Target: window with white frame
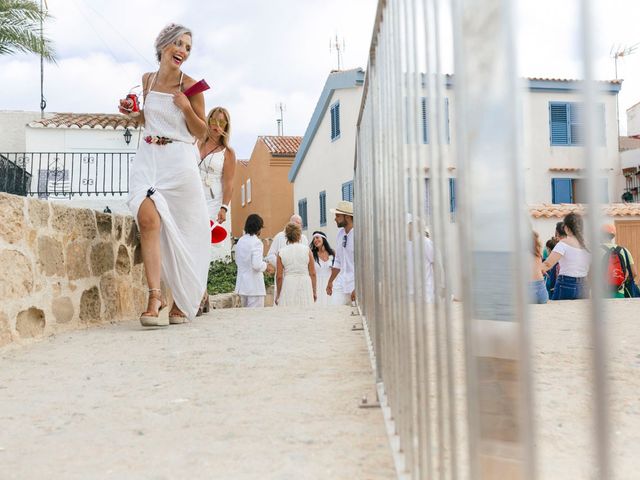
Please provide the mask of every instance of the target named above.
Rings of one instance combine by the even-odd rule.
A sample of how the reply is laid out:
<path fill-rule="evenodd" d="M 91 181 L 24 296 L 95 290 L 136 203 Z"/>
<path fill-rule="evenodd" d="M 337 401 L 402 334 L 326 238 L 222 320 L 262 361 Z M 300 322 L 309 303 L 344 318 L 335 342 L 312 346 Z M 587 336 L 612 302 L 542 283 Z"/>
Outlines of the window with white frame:
<path fill-rule="evenodd" d="M 550 144 L 553 146 L 575 146 L 584 144 L 584 107 L 582 103 L 566 102 L 549 102 L 549 114 Z M 595 136 L 596 140 L 600 145 L 604 145 L 606 140 L 605 121 L 605 108 L 604 104 L 596 104 L 595 131 Z"/>
<path fill-rule="evenodd" d="M 251 179 L 247 179 L 246 184 L 246 199 L 247 203 L 250 203 L 252 198 Z"/>
<path fill-rule="evenodd" d="M 243 183 L 241 186 L 241 205 L 244 207 L 246 203 L 246 197 L 245 186 Z"/>
<path fill-rule="evenodd" d="M 354 192 L 353 187 L 353 181 L 349 181 L 342 184 L 342 200 L 353 202 L 353 196 Z"/>
<path fill-rule="evenodd" d="M 552 178 L 551 187 L 552 185 L 552 203 L 556 204 L 569 203 L 567 204 L 580 203 L 588 203 L 588 198 L 586 188 L 586 179 L 578 178 Z M 609 203 L 608 184 L 608 178 L 598 178 L 599 185 L 599 201 L 605 203 Z"/>

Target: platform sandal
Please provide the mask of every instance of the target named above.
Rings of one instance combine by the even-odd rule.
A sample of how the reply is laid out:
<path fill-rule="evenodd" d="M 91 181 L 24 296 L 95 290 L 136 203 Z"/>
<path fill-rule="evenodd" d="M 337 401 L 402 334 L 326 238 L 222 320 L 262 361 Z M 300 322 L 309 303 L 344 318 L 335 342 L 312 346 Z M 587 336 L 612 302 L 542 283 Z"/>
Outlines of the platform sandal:
<path fill-rule="evenodd" d="M 140 317 L 140 323 L 144 326 L 165 326 L 169 325 L 169 321 L 167 317 L 161 317 L 160 312 L 166 307 L 166 303 L 163 298 L 160 289 L 149 289 L 149 298 L 147 311 L 143 312 Z M 159 304 L 158 310 L 151 310 L 151 300 L 156 300 Z"/>
<path fill-rule="evenodd" d="M 171 309 L 169 313 L 168 320 L 170 324 L 180 324 L 187 323 L 188 319 L 186 315 L 178 308 L 175 302 L 174 302 Z"/>

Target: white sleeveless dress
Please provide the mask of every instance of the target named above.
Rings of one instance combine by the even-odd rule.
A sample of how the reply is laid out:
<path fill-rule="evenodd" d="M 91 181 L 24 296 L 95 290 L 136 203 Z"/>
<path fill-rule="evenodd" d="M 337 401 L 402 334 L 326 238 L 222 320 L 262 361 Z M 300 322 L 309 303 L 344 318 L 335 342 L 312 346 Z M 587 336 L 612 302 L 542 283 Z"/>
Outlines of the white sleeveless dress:
<path fill-rule="evenodd" d="M 211 153 L 199 162 L 199 172 L 206 201 L 208 213 L 210 220 L 216 221 L 223 199 L 223 193 L 222 178 L 226 148 L 220 152 Z M 231 237 L 229 234 L 224 241 L 217 244 L 211 244 L 210 251 L 211 249 L 210 261 L 218 259 L 230 254 L 231 250 Z M 231 212 L 227 212 L 226 219 L 223 226 L 229 233 L 231 227 Z"/>
<path fill-rule="evenodd" d="M 317 261 L 315 264 L 317 279 L 317 296 L 316 305 L 331 305 L 330 298 L 325 291 L 332 271 L 331 269 L 333 262 L 333 256 L 331 254 L 326 262 L 319 258 L 319 265 Z"/>
<path fill-rule="evenodd" d="M 136 221 L 140 205 L 147 196 L 154 202 L 161 219 L 160 241 L 161 245 L 162 279 L 169 288 L 178 307 L 190 320 L 194 319 L 207 284 L 209 261 L 210 232 L 206 205 L 198 171 L 199 154 L 192 136 L 188 130 L 183 113 L 173 102 L 173 95 L 149 90 L 145 99 L 144 108 L 145 121 L 144 136 L 151 135 L 171 138 L 174 142 L 164 145 L 141 143 L 138 149 L 130 170 L 128 205 Z"/>
<path fill-rule="evenodd" d="M 295 244 L 290 244 L 280 249 L 279 254 L 284 268 L 282 290 L 280 294 L 278 306 L 307 306 L 314 305 L 312 285 L 308 270 L 309 258 L 309 246 L 299 243 Z"/>

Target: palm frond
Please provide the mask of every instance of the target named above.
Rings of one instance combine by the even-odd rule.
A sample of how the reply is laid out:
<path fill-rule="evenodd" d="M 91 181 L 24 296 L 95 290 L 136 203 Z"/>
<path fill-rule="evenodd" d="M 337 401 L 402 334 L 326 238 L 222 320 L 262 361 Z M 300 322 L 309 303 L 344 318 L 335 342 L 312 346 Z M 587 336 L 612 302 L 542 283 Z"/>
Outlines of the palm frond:
<path fill-rule="evenodd" d="M 40 39 L 40 22 L 52 18 L 46 13 L 41 13 L 38 4 L 31 0 L 0 0 L 0 55 L 10 55 L 20 53 L 31 53 L 40 54 L 49 61 L 55 62 L 55 54 L 51 40 L 47 38 Z"/>

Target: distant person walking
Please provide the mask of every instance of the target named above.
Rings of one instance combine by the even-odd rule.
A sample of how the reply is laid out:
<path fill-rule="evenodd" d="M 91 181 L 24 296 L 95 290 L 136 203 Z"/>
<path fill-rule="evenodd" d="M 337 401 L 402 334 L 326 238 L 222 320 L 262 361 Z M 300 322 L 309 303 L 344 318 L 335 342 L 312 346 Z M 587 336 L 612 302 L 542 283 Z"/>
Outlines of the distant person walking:
<path fill-rule="evenodd" d="M 335 209 L 330 210 L 335 216 L 335 220 L 336 224 L 339 228 L 336 243 L 336 253 L 331 275 L 327 285 L 326 292 L 331 297 L 331 305 L 349 305 L 356 300 L 355 287 L 354 231 L 353 228 L 353 206 L 352 202 L 344 201 L 340 201 Z"/>
<path fill-rule="evenodd" d="M 237 265 L 237 272 L 235 292 L 240 296 L 241 306 L 253 308 L 260 307 L 264 307 L 266 292 L 263 272 L 271 273 L 274 269 L 263 260 L 263 244 L 259 237 L 263 224 L 262 218 L 256 214 L 252 214 L 247 217 L 244 228 L 245 232 L 243 236 L 237 241 L 235 252 L 235 261 Z"/>
<path fill-rule="evenodd" d="M 532 253 L 532 276 L 529 285 L 529 291 L 530 303 L 537 304 L 547 304 L 549 297 L 545 282 L 544 274 L 542 272 L 542 248 L 538 233 L 533 230 L 532 235 L 531 255 Z"/>
<path fill-rule="evenodd" d="M 612 224 L 607 224 L 602 227 L 604 241 L 601 248 L 605 251 L 605 259 L 607 263 L 605 266 L 605 273 L 608 277 L 610 290 L 608 295 L 613 298 L 632 298 L 639 295 L 637 283 L 639 279 L 637 269 L 632 256 L 628 249 L 615 243 L 616 232 L 616 227 Z M 612 285 L 611 278 L 614 274 L 613 270 L 621 269 L 616 273 L 621 276 L 621 280 L 618 285 Z"/>
<path fill-rule="evenodd" d="M 289 223 L 284 230 L 287 241 L 287 245 L 281 249 L 278 254 L 276 275 L 277 289 L 276 304 L 280 306 L 306 306 L 313 305 L 317 297 L 316 292 L 316 274 L 313 255 L 307 245 L 300 243 L 301 229 L 297 223 Z"/>
<path fill-rule="evenodd" d="M 310 247 L 315 263 L 317 279 L 317 296 L 316 305 L 330 305 L 330 298 L 325 290 L 332 272 L 332 268 L 335 252 L 331 247 L 325 234 L 321 231 L 314 231 Z"/>
<path fill-rule="evenodd" d="M 277 264 L 277 256 L 280 249 L 284 248 L 287 244 L 287 240 L 284 229 L 275 235 L 273 239 L 266 257 L 266 261 L 269 262 L 276 270 Z M 295 214 L 290 217 L 289 223 L 294 223 L 302 227 L 302 219 L 299 215 Z M 302 243 L 308 247 L 309 242 L 303 233 L 300 237 L 299 243 Z M 277 283 L 274 287 L 274 299 L 277 295 Z"/>
<path fill-rule="evenodd" d="M 198 153 L 194 141 L 207 135 L 204 111 L 204 97 L 202 93 L 188 97 L 182 92 L 197 82 L 185 74 L 180 69 L 190 56 L 192 44 L 192 33 L 186 27 L 172 23 L 163 28 L 155 40 L 155 47 L 159 67 L 156 72 L 143 74 L 144 107 L 135 118 L 144 128 L 144 141 L 140 144 L 131 167 L 128 205 L 140 229 L 142 255 L 149 292 L 147 308 L 140 318 L 143 326 L 154 326 L 181 323 L 194 318 L 207 285 L 210 233 L 205 200 L 198 173 Z M 159 316 L 159 311 L 166 305 L 160 291 L 161 277 L 172 292 L 174 303 L 169 314 L 169 321 Z M 120 100 L 119 111 L 125 114 L 132 114 L 134 102 L 129 98 Z"/>
<path fill-rule="evenodd" d="M 564 218 L 563 229 L 566 236 L 559 241 L 542 265 L 543 273 L 551 269 L 558 262 L 560 267 L 553 294 L 552 300 L 568 300 L 588 298 L 589 294 L 587 280 L 591 259 L 591 255 L 585 244 L 583 236 L 583 221 L 580 215 L 571 212 Z"/>

